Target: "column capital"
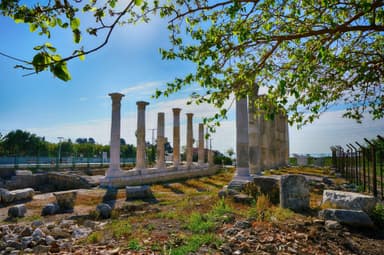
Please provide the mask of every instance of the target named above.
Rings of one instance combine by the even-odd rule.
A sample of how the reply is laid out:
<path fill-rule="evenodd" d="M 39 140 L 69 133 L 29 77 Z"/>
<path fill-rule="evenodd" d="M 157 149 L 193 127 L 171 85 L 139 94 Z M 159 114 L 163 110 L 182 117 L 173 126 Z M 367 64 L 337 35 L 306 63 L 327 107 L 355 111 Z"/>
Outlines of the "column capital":
<path fill-rule="evenodd" d="M 193 117 L 194 114 L 192 113 L 186 113 L 187 117 Z"/>
<path fill-rule="evenodd" d="M 149 103 L 145 101 L 137 101 L 136 103 L 139 109 L 145 109 L 145 106 L 149 105 Z"/>
<path fill-rule="evenodd" d="M 114 92 L 116 93 L 111 93 L 107 94 L 112 98 L 113 101 L 118 100 L 119 100 L 126 95 L 120 93 Z"/>
<path fill-rule="evenodd" d="M 180 113 L 182 109 L 180 108 L 172 108 L 173 113 L 175 114 L 179 114 Z"/>

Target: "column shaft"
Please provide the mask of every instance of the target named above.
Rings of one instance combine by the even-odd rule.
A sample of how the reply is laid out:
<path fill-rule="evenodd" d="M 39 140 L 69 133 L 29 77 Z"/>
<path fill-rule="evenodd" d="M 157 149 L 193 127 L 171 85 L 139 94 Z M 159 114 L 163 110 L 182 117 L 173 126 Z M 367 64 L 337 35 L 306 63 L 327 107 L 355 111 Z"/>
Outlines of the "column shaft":
<path fill-rule="evenodd" d="M 241 177 L 239 178 L 245 177 L 245 178 L 249 177 L 249 150 L 248 145 L 249 147 L 248 132 L 248 114 L 247 99 L 243 98 L 236 101 L 236 158 L 237 162 L 236 175 L 235 177 Z"/>
<path fill-rule="evenodd" d="M 150 103 L 142 101 L 138 101 L 140 102 L 137 102 L 138 109 L 137 124 L 137 129 L 136 133 L 137 141 L 136 163 L 136 169 L 141 169 L 146 168 L 146 164 L 145 161 L 146 157 L 145 150 L 146 146 L 145 137 L 145 107 Z"/>
<path fill-rule="evenodd" d="M 157 159 L 157 168 L 162 169 L 166 168 L 165 167 L 165 140 L 164 131 L 165 119 L 164 121 L 165 115 L 163 112 L 159 112 L 158 115 L 157 135 L 157 151 L 156 155 Z"/>
<path fill-rule="evenodd" d="M 106 173 L 106 177 L 112 177 L 120 172 L 121 172 L 120 167 L 120 147 L 121 111 L 121 100 L 124 95 L 119 93 L 113 93 L 109 94 L 112 100 L 112 113 L 111 128 L 110 151 L 110 163 L 108 171 Z"/>
<path fill-rule="evenodd" d="M 260 137 L 261 139 L 260 132 L 260 115 L 258 115 L 257 110 L 254 104 L 254 100 L 250 100 L 249 105 L 249 124 L 248 128 L 249 140 L 249 168 L 250 174 L 261 174 L 261 144 Z"/>
<path fill-rule="evenodd" d="M 186 153 L 186 159 L 187 163 L 186 163 L 188 168 L 192 166 L 193 154 L 193 113 L 187 113 L 187 134 Z"/>
<path fill-rule="evenodd" d="M 172 109 L 173 111 L 173 163 L 174 167 L 178 168 L 180 161 L 180 113 L 181 109 L 179 108 L 174 108 Z"/>
<path fill-rule="evenodd" d="M 198 159 L 198 163 L 200 166 L 204 164 L 205 160 L 204 142 L 204 126 L 201 122 L 199 125 L 199 136 Z"/>

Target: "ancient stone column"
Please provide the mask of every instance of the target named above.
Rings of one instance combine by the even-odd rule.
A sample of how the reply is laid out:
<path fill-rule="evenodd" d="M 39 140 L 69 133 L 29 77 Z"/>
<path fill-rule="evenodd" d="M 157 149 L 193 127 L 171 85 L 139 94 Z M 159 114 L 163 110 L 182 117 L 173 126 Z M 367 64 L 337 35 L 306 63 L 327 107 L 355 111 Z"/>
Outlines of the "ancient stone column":
<path fill-rule="evenodd" d="M 120 114 L 121 106 L 121 100 L 124 95 L 119 93 L 110 93 L 109 95 L 112 100 L 112 115 L 111 128 L 110 151 L 110 163 L 108 171 L 106 173 L 106 177 L 112 177 L 116 176 L 121 175 L 122 172 L 120 168 L 120 138 L 121 112 Z"/>
<path fill-rule="evenodd" d="M 208 166 L 210 167 L 214 166 L 214 152 L 212 150 L 212 139 L 210 139 L 209 142 L 209 148 L 207 158 L 208 162 Z"/>
<path fill-rule="evenodd" d="M 250 177 L 249 172 L 249 147 L 248 136 L 248 114 L 247 99 L 243 98 L 236 101 L 236 158 L 237 164 L 235 178 L 240 179 L 247 179 Z"/>
<path fill-rule="evenodd" d="M 142 169 L 146 168 L 145 158 L 145 150 L 146 146 L 145 137 L 145 107 L 150 103 L 142 101 L 139 101 L 136 103 L 138 108 L 137 125 L 136 135 L 137 139 L 136 163 L 136 169 Z"/>
<path fill-rule="evenodd" d="M 288 116 L 286 115 L 283 116 L 284 138 L 284 152 L 283 157 L 284 155 L 284 159 L 283 161 L 286 166 L 289 164 L 289 133 Z"/>
<path fill-rule="evenodd" d="M 173 111 L 173 163 L 174 167 L 178 168 L 180 161 L 180 113 L 181 109 L 179 108 L 174 108 L 172 109 Z"/>
<path fill-rule="evenodd" d="M 198 163 L 201 167 L 204 164 L 205 160 L 204 140 L 204 126 L 201 122 L 199 125 L 199 137 L 198 154 Z"/>
<path fill-rule="evenodd" d="M 249 115 L 249 124 L 248 128 L 249 144 L 249 170 L 250 174 L 255 174 L 260 175 L 261 173 L 261 154 L 260 127 L 260 115 L 258 115 L 257 110 L 254 104 L 254 100 L 250 100 L 249 103 L 249 109 L 248 107 Z"/>
<path fill-rule="evenodd" d="M 165 169 L 165 146 L 164 123 L 164 112 L 159 112 L 158 115 L 157 135 L 157 151 L 156 155 L 157 159 L 157 168 L 160 169 Z"/>
<path fill-rule="evenodd" d="M 186 153 L 186 158 L 187 164 L 186 162 L 187 168 L 190 168 L 192 166 L 193 154 L 193 113 L 187 113 L 187 134 Z"/>
<path fill-rule="evenodd" d="M 260 127 L 261 133 L 260 131 L 261 151 L 261 166 L 262 170 L 270 169 L 269 168 L 268 164 L 269 164 L 268 158 L 269 156 L 269 135 L 270 125 L 268 124 L 268 120 L 265 119 L 265 114 L 266 113 L 262 112 L 260 118 Z"/>

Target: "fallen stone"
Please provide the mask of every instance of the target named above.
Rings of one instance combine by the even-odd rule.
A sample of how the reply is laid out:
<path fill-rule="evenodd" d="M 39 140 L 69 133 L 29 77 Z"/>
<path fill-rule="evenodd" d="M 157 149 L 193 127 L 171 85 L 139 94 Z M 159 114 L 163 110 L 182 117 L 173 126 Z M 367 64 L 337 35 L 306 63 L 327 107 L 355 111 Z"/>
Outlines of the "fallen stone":
<path fill-rule="evenodd" d="M 239 221 L 234 224 L 234 228 L 246 229 L 251 227 L 253 225 L 248 221 Z"/>
<path fill-rule="evenodd" d="M 33 175 L 32 171 L 28 170 L 16 170 L 15 173 L 16 176 L 29 176 Z"/>
<path fill-rule="evenodd" d="M 92 231 L 92 229 L 88 228 L 84 228 L 78 227 L 80 228 L 75 228 L 73 232 L 72 233 L 72 237 L 76 239 L 84 238 L 88 236 Z"/>
<path fill-rule="evenodd" d="M 13 201 L 13 197 L 10 192 L 6 189 L 2 188 L 0 188 L 0 202 L 4 204 L 11 203 Z"/>
<path fill-rule="evenodd" d="M 62 229 L 58 227 L 56 227 L 52 229 L 48 233 L 56 239 L 60 239 L 67 238 L 71 237 L 71 234 L 69 232 L 65 231 Z"/>
<path fill-rule="evenodd" d="M 24 248 L 25 248 L 29 247 L 33 240 L 32 236 L 26 236 L 21 238 L 21 243 L 23 247 Z"/>
<path fill-rule="evenodd" d="M 22 189 L 14 190 L 10 191 L 11 196 L 13 196 L 13 201 L 30 200 L 32 200 L 35 193 L 33 189 L 31 188 L 24 188 L 26 189 Z"/>
<path fill-rule="evenodd" d="M 47 245 L 51 245 L 52 243 L 56 242 L 55 238 L 53 236 L 49 235 L 48 235 L 45 237 L 45 241 Z"/>
<path fill-rule="evenodd" d="M 268 195 L 268 196 L 270 200 L 273 204 L 279 204 L 280 200 L 280 176 L 255 176 L 253 180 L 250 187 L 253 189 L 255 189 L 254 192 L 257 192 L 261 194 Z"/>
<path fill-rule="evenodd" d="M 228 189 L 236 190 L 237 191 L 243 191 L 245 186 L 252 181 L 250 180 L 234 179 L 228 184 Z"/>
<path fill-rule="evenodd" d="M 237 203 L 247 204 L 251 204 L 253 200 L 253 197 L 249 196 L 250 195 L 243 194 L 239 193 L 241 194 L 237 194 L 233 196 L 233 200 Z"/>
<path fill-rule="evenodd" d="M 21 205 L 16 205 L 9 208 L 8 211 L 8 216 L 11 217 L 15 218 L 20 217 L 24 217 L 25 214 L 27 210 L 24 204 L 19 204 Z"/>
<path fill-rule="evenodd" d="M 53 194 L 56 198 L 56 200 L 60 210 L 60 212 L 71 212 L 73 211 L 76 198 L 77 194 L 77 191 L 64 191 L 60 192 L 54 192 Z"/>
<path fill-rule="evenodd" d="M 105 203 L 100 203 L 102 204 L 97 205 L 96 210 L 98 214 L 101 218 L 106 219 L 111 217 L 112 209 L 110 205 Z"/>
<path fill-rule="evenodd" d="M 50 203 L 46 205 L 45 205 L 42 210 L 41 214 L 42 216 L 51 215 L 55 214 L 59 212 L 59 206 L 55 203 Z"/>
<path fill-rule="evenodd" d="M 45 233 L 39 228 L 37 228 L 33 231 L 32 236 L 33 241 L 38 242 L 43 238 L 45 238 Z"/>
<path fill-rule="evenodd" d="M 359 210 L 365 211 L 366 213 L 370 214 L 375 206 L 377 201 L 376 201 L 375 197 L 358 193 L 352 192 L 341 191 L 333 190 L 324 190 L 322 204 L 329 204 L 333 207 L 338 209 Z"/>
<path fill-rule="evenodd" d="M 140 186 L 127 186 L 125 187 L 126 193 L 126 199 L 143 199 L 152 197 L 152 195 L 153 195 L 149 185 L 144 185 Z"/>
<path fill-rule="evenodd" d="M 33 250 L 35 254 L 47 254 L 49 251 L 49 246 L 43 245 L 39 245 L 35 247 L 34 246 Z"/>
<path fill-rule="evenodd" d="M 372 221 L 369 217 L 364 211 L 360 210 L 356 210 L 336 209 L 326 209 L 319 212 L 319 216 L 323 218 L 327 221 L 328 220 L 333 220 L 338 222 L 342 224 L 354 227 L 363 227 L 372 228 L 374 225 Z"/>
<path fill-rule="evenodd" d="M 33 231 L 32 231 L 31 227 L 26 226 L 21 232 L 20 230 L 20 236 L 24 237 L 25 236 L 29 236 L 31 235 Z"/>
<path fill-rule="evenodd" d="M 342 229 L 342 227 L 340 223 L 336 221 L 332 220 L 326 220 L 324 226 L 325 224 L 325 227 L 326 229 L 331 231 L 334 230 L 338 230 Z"/>
<path fill-rule="evenodd" d="M 310 195 L 309 189 L 309 185 L 304 175 L 285 175 L 281 176 L 280 185 L 280 206 L 284 208 L 288 208 L 294 211 L 301 211 L 309 209 Z"/>
<path fill-rule="evenodd" d="M 44 223 L 40 220 L 35 220 L 31 223 L 31 227 L 34 228 L 36 228 L 42 226 Z"/>

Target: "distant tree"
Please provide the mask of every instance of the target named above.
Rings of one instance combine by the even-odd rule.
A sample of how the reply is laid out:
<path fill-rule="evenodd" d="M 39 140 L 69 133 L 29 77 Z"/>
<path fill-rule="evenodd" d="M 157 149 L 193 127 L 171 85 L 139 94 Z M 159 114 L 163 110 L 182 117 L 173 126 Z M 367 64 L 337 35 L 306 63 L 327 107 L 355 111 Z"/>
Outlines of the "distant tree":
<path fill-rule="evenodd" d="M 173 153 L 173 149 L 169 142 L 168 141 L 164 144 L 165 148 L 165 152 L 169 153 Z"/>
<path fill-rule="evenodd" d="M 231 159 L 234 154 L 234 152 L 233 148 L 229 148 L 226 152 Z"/>
<path fill-rule="evenodd" d="M 126 142 L 124 138 L 120 138 L 120 145 L 126 145 Z"/>
<path fill-rule="evenodd" d="M 9 154 L 28 155 L 36 155 L 43 143 L 46 143 L 42 137 L 38 137 L 36 134 L 32 134 L 26 131 L 16 130 L 17 131 L 12 131 L 7 134 L 3 139 L 2 143 L 4 151 Z"/>
<path fill-rule="evenodd" d="M 87 138 L 78 138 L 75 140 L 77 144 L 83 144 L 87 143 Z"/>
<path fill-rule="evenodd" d="M 96 143 L 94 139 L 95 138 L 90 137 L 92 138 L 88 138 L 87 142 L 90 144 L 95 144 Z"/>

